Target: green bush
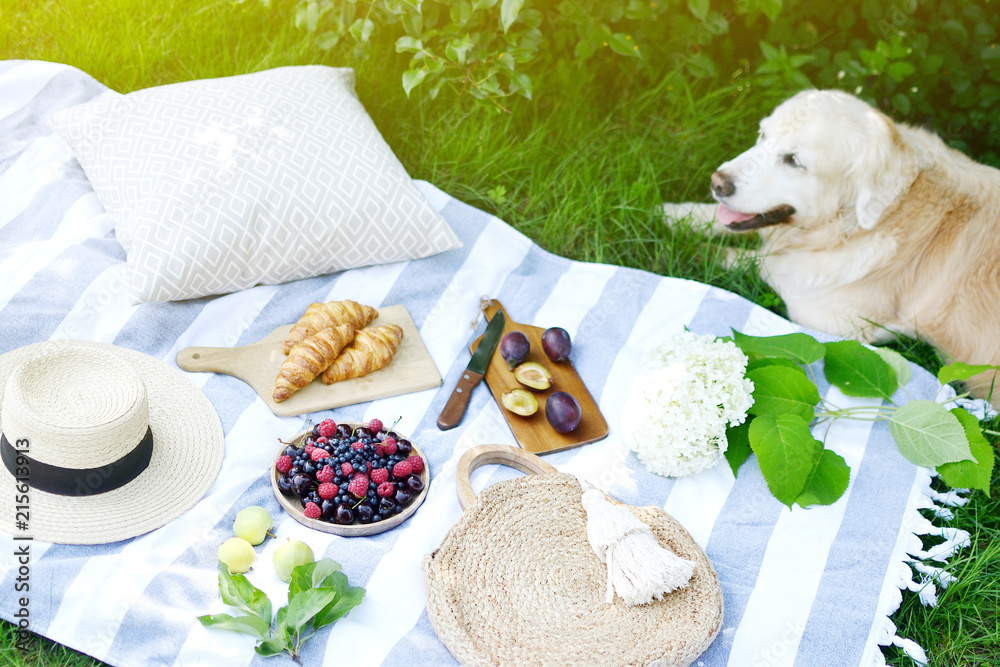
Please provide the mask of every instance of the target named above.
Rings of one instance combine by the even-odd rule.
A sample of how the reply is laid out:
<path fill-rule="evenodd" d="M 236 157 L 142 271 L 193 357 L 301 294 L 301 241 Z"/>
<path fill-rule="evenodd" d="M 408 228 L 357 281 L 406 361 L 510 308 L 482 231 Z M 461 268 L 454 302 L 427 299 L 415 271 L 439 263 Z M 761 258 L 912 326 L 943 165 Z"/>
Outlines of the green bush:
<path fill-rule="evenodd" d="M 799 69 L 816 87 L 837 87 L 857 94 L 896 118 L 932 128 L 957 148 L 989 163 L 1000 166 L 1000 47 L 997 43 L 1000 30 L 1000 4 L 994 0 L 894 0 L 890 2 L 871 0 L 846 5 L 820 0 L 807 0 L 788 4 L 777 21 L 768 26 L 762 39 L 765 43 L 794 45 L 789 49 L 810 58 Z"/>
<path fill-rule="evenodd" d="M 323 49 L 341 49 L 346 57 L 363 57 L 373 48 L 394 49 L 399 55 L 400 80 L 407 96 L 437 98 L 443 91 L 506 111 L 505 96 L 532 98 L 536 84 L 552 71 L 564 76 L 601 73 L 617 87 L 699 82 L 711 86 L 752 87 L 776 98 L 806 87 L 835 87 L 853 92 L 899 119 L 931 127 L 957 148 L 987 162 L 1000 165 L 1000 3 L 996 0 L 865 0 L 846 4 L 817 0 L 639 0 L 558 0 L 297 0 L 294 22 L 312 33 Z"/>

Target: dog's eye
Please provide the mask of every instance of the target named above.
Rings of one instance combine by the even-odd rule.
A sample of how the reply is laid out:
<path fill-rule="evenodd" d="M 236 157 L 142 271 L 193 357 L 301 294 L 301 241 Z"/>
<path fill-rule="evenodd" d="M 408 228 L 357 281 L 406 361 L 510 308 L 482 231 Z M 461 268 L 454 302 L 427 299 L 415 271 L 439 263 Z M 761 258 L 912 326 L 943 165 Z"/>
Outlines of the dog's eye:
<path fill-rule="evenodd" d="M 796 154 L 792 153 L 788 153 L 782 156 L 783 163 L 790 166 L 795 168 L 800 169 L 804 168 L 802 164 Z"/>

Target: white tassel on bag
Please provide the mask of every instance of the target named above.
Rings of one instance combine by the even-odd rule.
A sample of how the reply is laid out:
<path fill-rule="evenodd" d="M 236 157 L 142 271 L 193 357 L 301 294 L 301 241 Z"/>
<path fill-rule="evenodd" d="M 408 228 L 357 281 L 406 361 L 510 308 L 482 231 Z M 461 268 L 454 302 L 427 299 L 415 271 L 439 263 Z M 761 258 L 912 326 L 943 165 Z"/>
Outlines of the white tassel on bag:
<path fill-rule="evenodd" d="M 662 600 L 664 595 L 687 585 L 693 575 L 695 564 L 678 556 L 659 545 L 650 528 L 625 508 L 611 505 L 602 492 L 594 487 L 584 492 L 581 501 L 588 515 L 587 526 L 588 539 L 597 556 L 607 565 L 608 572 L 606 602 L 612 603 L 616 592 L 629 606 L 650 603 L 653 599 Z"/>

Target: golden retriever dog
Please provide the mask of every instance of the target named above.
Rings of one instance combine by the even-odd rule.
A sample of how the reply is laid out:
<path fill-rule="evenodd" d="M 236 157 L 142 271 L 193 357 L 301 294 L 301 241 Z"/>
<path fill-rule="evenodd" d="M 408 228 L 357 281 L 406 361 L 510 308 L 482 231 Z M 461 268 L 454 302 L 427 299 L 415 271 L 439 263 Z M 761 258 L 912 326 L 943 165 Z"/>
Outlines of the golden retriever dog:
<path fill-rule="evenodd" d="M 898 333 L 928 341 L 949 360 L 978 364 L 1000 364 L 1000 170 L 977 164 L 925 130 L 898 123 L 844 91 L 803 91 L 778 106 L 761 124 L 756 145 L 718 168 L 711 178 L 711 194 L 719 204 L 665 204 L 667 216 L 713 223 L 714 231 L 757 231 L 761 240 L 758 261 L 762 276 L 786 302 L 790 320 L 812 329 L 868 343 L 888 342 Z M 972 394 L 991 398 L 1000 407 L 1000 379 L 991 371 L 968 381 Z"/>

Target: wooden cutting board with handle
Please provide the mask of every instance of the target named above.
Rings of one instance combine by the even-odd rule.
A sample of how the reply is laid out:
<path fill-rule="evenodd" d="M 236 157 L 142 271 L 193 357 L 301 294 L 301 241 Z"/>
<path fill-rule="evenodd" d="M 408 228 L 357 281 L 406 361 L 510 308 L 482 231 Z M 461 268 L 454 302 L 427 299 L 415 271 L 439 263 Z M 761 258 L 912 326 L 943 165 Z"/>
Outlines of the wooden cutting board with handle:
<path fill-rule="evenodd" d="M 552 386 L 544 391 L 530 390 L 537 400 L 539 407 L 537 413 L 526 417 L 515 414 L 502 407 L 501 395 L 515 388 L 528 389 L 518 382 L 497 348 L 490 360 L 484 379 L 506 419 L 519 445 L 527 451 L 538 454 L 560 451 L 600 440 L 607 436 L 609 431 L 607 423 L 598 406 L 572 364 L 572 358 L 577 352 L 572 352 L 569 361 L 556 362 L 548 358 L 543 351 L 541 340 L 544 328 L 518 323 L 513 320 L 499 301 L 493 299 L 484 311 L 488 321 L 498 310 L 502 311 L 506 319 L 504 335 L 517 329 L 527 336 L 531 349 L 525 362 L 537 362 L 546 367 L 552 374 Z M 573 396 L 581 406 L 582 418 L 576 429 L 569 433 L 561 434 L 550 425 L 545 415 L 545 400 L 554 391 L 564 391 Z M 472 345 L 473 352 L 479 342 L 478 338 Z"/>
<path fill-rule="evenodd" d="M 177 365 L 185 371 L 222 373 L 234 376 L 250 385 L 276 415 L 287 417 L 409 393 L 440 386 L 442 379 L 421 338 L 419 332 L 404 305 L 379 308 L 379 317 L 368 326 L 392 323 L 403 327 L 403 337 L 390 363 L 384 368 L 361 377 L 325 385 L 318 378 L 283 402 L 277 403 L 272 398 L 275 378 L 285 357 L 283 344 L 293 324 L 279 327 L 256 343 L 230 348 L 206 347 L 191 347 L 180 350 L 176 358 Z"/>

